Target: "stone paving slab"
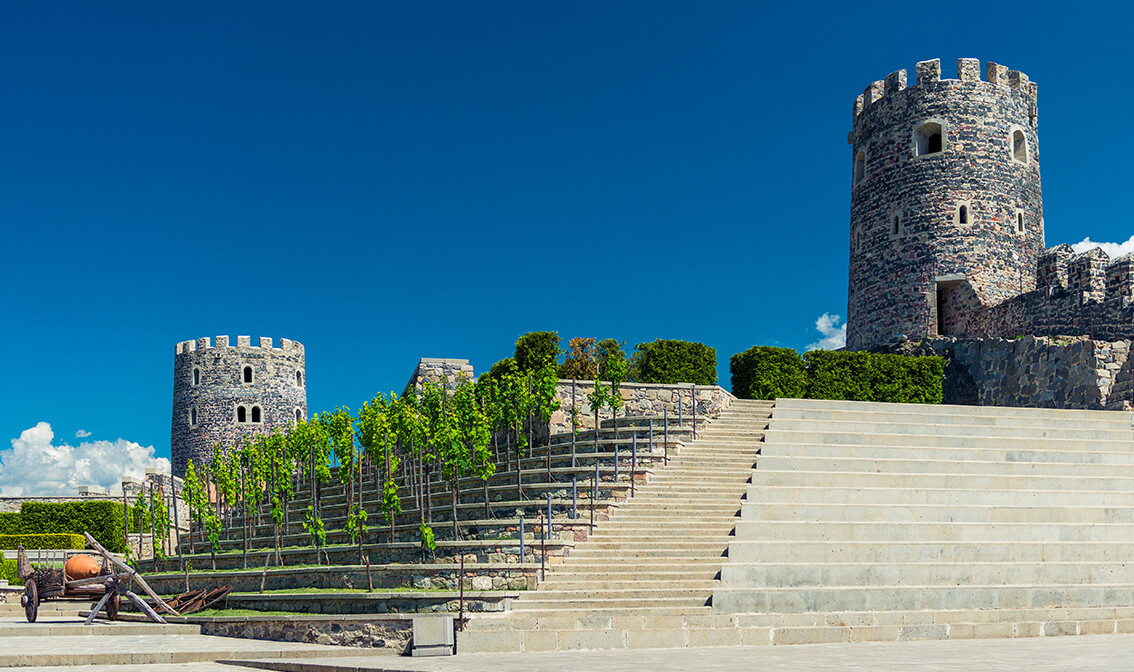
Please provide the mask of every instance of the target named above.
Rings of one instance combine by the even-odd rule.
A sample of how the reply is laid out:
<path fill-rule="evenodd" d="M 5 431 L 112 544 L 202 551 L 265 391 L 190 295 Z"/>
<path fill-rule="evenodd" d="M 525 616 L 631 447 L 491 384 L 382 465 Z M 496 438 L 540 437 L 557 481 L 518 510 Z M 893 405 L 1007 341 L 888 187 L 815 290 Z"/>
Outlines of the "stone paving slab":
<path fill-rule="evenodd" d="M 91 625 L 84 625 L 85 619 L 74 616 L 55 616 L 38 618 L 36 623 L 28 623 L 25 617 L 0 617 L 0 639 L 0 643 L 5 643 L 9 637 L 53 636 L 98 636 L 143 635 L 200 634 L 200 625 L 174 623 L 163 625 L 147 622 L 112 622 L 97 618 Z"/>
<path fill-rule="evenodd" d="M 325 658 L 341 656 L 367 657 L 371 650 L 290 642 L 282 642 L 183 634 L 165 635 L 51 636 L 34 635 L 5 637 L 0 643 L 0 667 L 64 666 L 141 664 L 148 665 L 179 663 L 210 663 L 222 659 L 288 659 Z"/>
<path fill-rule="evenodd" d="M 243 661 L 239 664 L 284 672 L 586 672 L 597 670 L 609 672 L 794 672 L 839 670 L 845 672 L 1017 672 L 1023 668 L 1031 672 L 1126 672 L 1134 668 L 1134 634 L 1067 637 L 950 641 L 930 641 L 684 649 L 613 651 L 590 651 L 512 654 L 472 654 L 443 658 L 346 658 L 315 660 Z"/>
<path fill-rule="evenodd" d="M 148 664 L 136 665 L 82 665 L 62 668 L 57 666 L 43 667 L 27 667 L 19 668 L 20 672 L 248 672 L 248 668 L 235 667 L 229 664 L 206 662 L 193 663 Z"/>

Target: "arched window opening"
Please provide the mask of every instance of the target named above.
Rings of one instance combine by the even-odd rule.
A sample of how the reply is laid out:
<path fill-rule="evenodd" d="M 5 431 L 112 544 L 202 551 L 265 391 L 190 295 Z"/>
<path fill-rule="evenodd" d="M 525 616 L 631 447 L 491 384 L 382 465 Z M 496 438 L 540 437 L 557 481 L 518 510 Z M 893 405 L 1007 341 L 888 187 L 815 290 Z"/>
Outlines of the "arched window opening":
<path fill-rule="evenodd" d="M 302 420 L 302 414 L 300 409 L 296 409 L 295 412 L 295 419 L 297 424 L 301 422 Z"/>
<path fill-rule="evenodd" d="M 853 178 L 853 183 L 857 185 L 859 183 L 865 178 L 865 161 L 866 159 L 864 151 L 859 151 L 855 158 Z"/>
<path fill-rule="evenodd" d="M 245 366 L 243 370 L 243 383 L 253 383 L 253 371 L 251 366 Z"/>
<path fill-rule="evenodd" d="M 961 205 L 959 209 L 959 214 L 958 218 L 960 224 L 965 225 L 969 224 L 968 213 L 968 209 L 967 205 Z"/>
<path fill-rule="evenodd" d="M 237 406 L 237 423 L 247 423 L 247 412 L 245 406 Z"/>
<path fill-rule="evenodd" d="M 261 409 L 257 406 L 252 407 L 252 411 L 251 415 L 253 423 L 261 423 Z"/>
<path fill-rule="evenodd" d="M 1022 212 L 1017 212 L 1017 232 L 1022 234 L 1025 230 L 1025 225 L 1024 216 Z"/>
<path fill-rule="evenodd" d="M 894 214 L 892 220 L 892 226 L 891 231 L 892 235 L 896 236 L 901 233 L 901 220 L 899 214 Z"/>
<path fill-rule="evenodd" d="M 926 122 L 919 126 L 915 133 L 917 156 L 939 153 L 943 152 L 944 138 L 944 130 L 941 124 L 936 122 Z"/>
<path fill-rule="evenodd" d="M 302 388 L 303 384 L 303 372 L 298 370 L 296 372 L 296 385 Z"/>
<path fill-rule="evenodd" d="M 196 386 L 200 384 L 200 372 L 199 368 L 193 368 L 193 385 Z"/>
<path fill-rule="evenodd" d="M 190 409 L 190 424 L 195 426 L 197 423 L 197 410 L 195 407 Z"/>
<path fill-rule="evenodd" d="M 1026 164 L 1028 162 L 1027 149 L 1027 143 L 1023 131 L 1019 130 L 1015 130 L 1012 137 L 1013 160 L 1017 162 Z"/>

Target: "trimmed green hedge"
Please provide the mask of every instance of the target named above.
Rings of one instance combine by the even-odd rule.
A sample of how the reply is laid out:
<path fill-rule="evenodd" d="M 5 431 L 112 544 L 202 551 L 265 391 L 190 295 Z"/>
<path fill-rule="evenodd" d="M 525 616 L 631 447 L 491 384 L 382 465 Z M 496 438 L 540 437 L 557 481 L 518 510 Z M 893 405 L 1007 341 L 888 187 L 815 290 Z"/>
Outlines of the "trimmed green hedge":
<path fill-rule="evenodd" d="M 733 395 L 748 399 L 802 398 L 907 403 L 943 403 L 944 360 L 940 357 L 919 357 L 858 352 L 811 351 L 801 356 L 793 350 L 758 346 L 734 355 L 730 361 Z"/>
<path fill-rule="evenodd" d="M 17 561 L 14 559 L 8 559 L 0 558 L 0 580 L 7 580 L 10 585 L 15 586 L 23 585 L 24 581 L 17 576 Z"/>
<path fill-rule="evenodd" d="M 692 383 L 698 385 L 716 385 L 716 349 L 700 343 L 659 339 L 648 343 L 642 343 L 635 346 L 635 372 L 638 382 L 667 384 L 680 383 Z"/>
<path fill-rule="evenodd" d="M 13 550 L 22 545 L 29 550 L 37 549 L 54 550 L 66 549 L 71 550 L 83 550 L 86 546 L 85 538 L 79 534 L 0 534 L 0 549 L 7 550 Z"/>
<path fill-rule="evenodd" d="M 807 376 L 803 360 L 795 350 L 766 346 L 755 346 L 743 352 L 735 354 L 730 358 L 730 370 L 732 381 L 732 393 L 739 398 L 771 400 L 777 398 L 802 398 L 806 395 Z"/>
<path fill-rule="evenodd" d="M 840 352 L 816 350 L 805 353 L 804 359 L 808 374 L 808 398 L 906 403 L 940 404 L 943 400 L 944 359 L 936 356 L 924 357 L 856 352 Z"/>
<path fill-rule="evenodd" d="M 124 514 L 122 504 L 113 501 L 100 500 L 96 501 L 50 503 L 42 502 L 23 502 L 19 513 L 0 514 L 0 534 L 13 535 L 30 535 L 63 534 L 80 535 L 84 532 L 88 532 L 111 552 L 121 553 L 126 551 L 123 536 Z"/>

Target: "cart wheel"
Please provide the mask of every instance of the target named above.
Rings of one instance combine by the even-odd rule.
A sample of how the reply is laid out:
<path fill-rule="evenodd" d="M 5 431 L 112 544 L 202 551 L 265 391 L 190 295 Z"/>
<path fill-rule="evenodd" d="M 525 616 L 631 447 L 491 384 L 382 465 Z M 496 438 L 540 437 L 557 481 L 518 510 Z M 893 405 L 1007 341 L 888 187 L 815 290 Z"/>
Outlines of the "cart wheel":
<path fill-rule="evenodd" d="M 37 618 L 39 601 L 37 587 L 35 581 L 29 579 L 25 584 L 25 611 L 28 622 L 34 623 Z"/>
<path fill-rule="evenodd" d="M 105 607 L 108 619 L 116 622 L 120 604 L 120 595 L 116 592 L 107 603 Z"/>

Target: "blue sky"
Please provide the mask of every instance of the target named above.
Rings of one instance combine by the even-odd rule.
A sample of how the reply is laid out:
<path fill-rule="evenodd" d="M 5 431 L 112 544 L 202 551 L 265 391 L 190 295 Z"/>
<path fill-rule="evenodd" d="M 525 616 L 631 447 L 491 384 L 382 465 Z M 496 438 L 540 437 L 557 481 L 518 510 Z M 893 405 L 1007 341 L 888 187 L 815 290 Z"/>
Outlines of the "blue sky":
<path fill-rule="evenodd" d="M 718 349 L 720 382 L 728 386 L 727 356 L 758 343 L 803 348 L 820 338 L 815 322 L 824 312 L 845 316 L 852 100 L 872 81 L 921 60 L 941 57 L 946 77 L 954 77 L 957 56 L 1004 63 L 1038 81 L 1047 242 L 1126 241 L 1132 233 L 1125 205 L 1132 173 L 1124 145 L 1131 102 L 1128 7 L 1031 3 L 1015 12 L 983 4 L 915 7 L 905 3 L 787 4 L 771 8 L 752 2 L 680 3 L 650 1 L 555 3 L 75 3 L 0 4 L 0 143 L 0 239 L 1 243 L 0 447 L 44 421 L 55 431 L 49 445 L 122 439 L 168 457 L 174 344 L 216 334 L 286 337 L 306 344 L 310 410 L 357 406 L 380 390 L 400 389 L 420 356 L 470 358 L 478 372 L 511 353 L 516 336 L 533 329 L 637 343 L 662 337 L 701 341 Z"/>

